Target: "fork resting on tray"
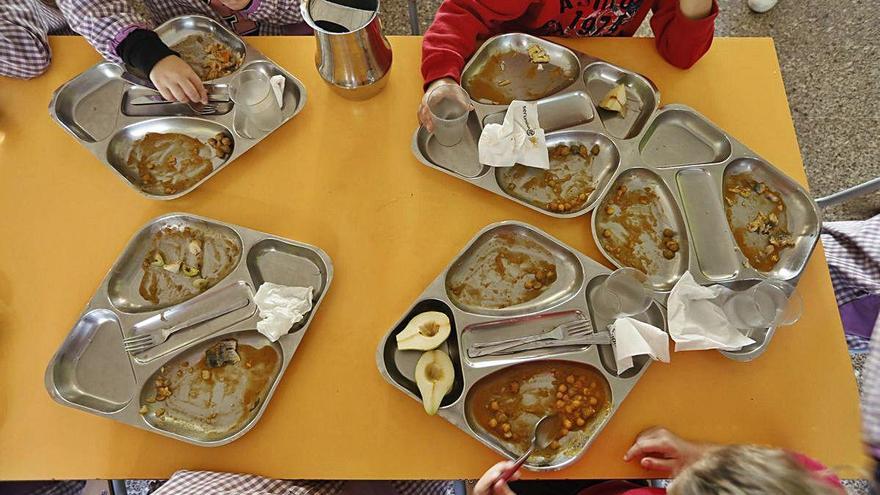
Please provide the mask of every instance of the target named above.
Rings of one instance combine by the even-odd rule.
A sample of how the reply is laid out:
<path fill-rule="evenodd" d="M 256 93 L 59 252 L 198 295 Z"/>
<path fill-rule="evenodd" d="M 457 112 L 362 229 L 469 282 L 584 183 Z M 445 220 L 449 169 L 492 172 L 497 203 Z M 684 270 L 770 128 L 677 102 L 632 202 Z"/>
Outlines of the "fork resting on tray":
<path fill-rule="evenodd" d="M 490 355 L 499 355 L 539 348 L 595 344 L 607 344 L 611 342 L 610 334 L 606 332 L 594 333 L 591 322 L 585 319 L 577 319 L 556 326 L 550 330 L 536 335 L 507 339 L 498 341 L 477 343 L 471 345 L 468 350 L 468 355 L 473 358 Z"/>

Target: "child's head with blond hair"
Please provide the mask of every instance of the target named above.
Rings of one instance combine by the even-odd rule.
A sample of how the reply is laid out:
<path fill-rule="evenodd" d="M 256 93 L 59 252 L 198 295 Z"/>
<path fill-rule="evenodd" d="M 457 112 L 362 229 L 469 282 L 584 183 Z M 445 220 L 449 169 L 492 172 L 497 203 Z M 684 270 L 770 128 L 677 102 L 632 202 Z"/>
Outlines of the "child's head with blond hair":
<path fill-rule="evenodd" d="M 681 472 L 668 487 L 668 495 L 840 495 L 842 492 L 828 484 L 808 470 L 789 453 L 781 450 L 748 445 L 733 445 L 712 449 Z"/>

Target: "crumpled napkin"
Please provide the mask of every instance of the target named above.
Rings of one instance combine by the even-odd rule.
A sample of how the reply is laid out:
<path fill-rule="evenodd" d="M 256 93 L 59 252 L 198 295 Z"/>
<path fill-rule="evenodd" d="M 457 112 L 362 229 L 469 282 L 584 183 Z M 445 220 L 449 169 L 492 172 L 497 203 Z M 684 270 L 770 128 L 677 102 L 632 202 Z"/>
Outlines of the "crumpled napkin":
<path fill-rule="evenodd" d="M 286 81 L 283 75 L 275 75 L 270 78 L 270 84 L 278 104 L 279 108 L 283 108 L 283 94 L 286 82 Z"/>
<path fill-rule="evenodd" d="M 687 271 L 671 290 L 667 305 L 669 334 L 676 343 L 675 351 L 718 349 L 732 352 L 755 342 L 751 339 L 745 336 L 729 322 L 721 307 L 724 301 L 731 295 L 732 291 L 720 285 L 705 287 L 696 283 L 691 273 Z"/>
<path fill-rule="evenodd" d="M 654 326 L 629 317 L 623 317 L 617 319 L 609 325 L 618 373 L 619 375 L 631 368 L 633 364 L 633 357 L 639 355 L 649 355 L 652 359 L 667 363 L 670 361 L 668 334 L 662 330 Z"/>
<path fill-rule="evenodd" d="M 254 297 L 254 301 L 258 307 L 261 320 L 256 325 L 258 331 L 274 342 L 289 332 L 292 326 L 303 319 L 306 314 L 312 309 L 312 301 L 313 287 L 293 287 L 264 282 L 259 288 Z"/>
<path fill-rule="evenodd" d="M 518 163 L 526 166 L 549 169 L 549 157 L 543 129 L 539 126 L 537 108 L 535 103 L 514 100 L 509 106 L 504 118 L 503 124 L 491 123 L 484 127 L 479 140 L 479 163 L 495 167 L 510 167 Z"/>

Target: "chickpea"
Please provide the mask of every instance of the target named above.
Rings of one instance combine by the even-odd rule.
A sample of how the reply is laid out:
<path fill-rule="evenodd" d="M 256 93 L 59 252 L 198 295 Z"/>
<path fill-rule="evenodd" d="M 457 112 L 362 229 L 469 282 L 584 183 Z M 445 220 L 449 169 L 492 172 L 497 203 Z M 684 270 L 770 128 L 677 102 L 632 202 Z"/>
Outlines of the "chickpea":
<path fill-rule="evenodd" d="M 544 272 L 541 270 L 537 270 L 535 274 L 535 276 L 536 280 L 541 281 L 543 282 L 544 278 Z"/>
<path fill-rule="evenodd" d="M 585 425 L 585 420 L 579 417 L 578 419 L 577 417 L 576 424 L 577 426 L 581 427 Z"/>
<path fill-rule="evenodd" d="M 533 287 L 533 283 L 531 280 L 527 280 L 524 284 L 524 286 L 526 289 L 530 289 Z"/>
<path fill-rule="evenodd" d="M 565 412 L 569 414 L 571 414 L 573 411 L 572 405 L 571 407 L 570 405 L 565 407 Z"/>
<path fill-rule="evenodd" d="M 608 238 L 612 237 L 612 233 L 611 230 L 607 229 L 604 229 L 602 235 L 604 236 L 602 237 Z"/>
<path fill-rule="evenodd" d="M 582 390 L 582 394 L 585 396 L 589 394 L 589 390 L 587 388 L 583 388 Z"/>
<path fill-rule="evenodd" d="M 607 206 L 605 209 L 605 213 L 609 215 L 612 215 L 614 212 L 614 208 L 611 206 Z"/>
<path fill-rule="evenodd" d="M 595 381 L 591 381 L 589 385 L 589 389 L 594 389 L 596 387 L 596 383 Z"/>
<path fill-rule="evenodd" d="M 503 423 L 501 426 L 502 431 L 507 432 L 511 431 L 511 427 L 509 423 Z"/>
<path fill-rule="evenodd" d="M 504 413 L 502 412 L 497 415 L 498 421 L 502 422 L 506 422 L 508 420 L 508 416 Z"/>
<path fill-rule="evenodd" d="M 557 400 L 556 405 L 557 409 L 562 409 L 565 405 L 565 403 L 561 400 Z"/>
<path fill-rule="evenodd" d="M 547 204 L 547 209 L 551 210 L 555 210 L 556 208 L 556 204 L 552 202 Z"/>
<path fill-rule="evenodd" d="M 495 418 L 491 418 L 489 422 L 489 426 L 492 428 L 496 428 L 498 424 L 497 420 Z"/>
<path fill-rule="evenodd" d="M 553 450 L 558 450 L 560 447 L 560 443 L 559 445 L 558 441 L 555 440 L 550 443 L 549 448 Z"/>
<path fill-rule="evenodd" d="M 567 402 L 570 400 L 570 396 L 567 394 L 566 394 L 563 396 L 563 400 Z"/>
<path fill-rule="evenodd" d="M 564 428 L 561 430 L 560 431 L 560 435 L 561 437 L 565 437 L 567 434 L 568 436 L 569 430 Z"/>
<path fill-rule="evenodd" d="M 668 241 L 666 244 L 667 249 L 668 249 L 673 252 L 676 252 L 680 250 L 679 244 L 675 241 Z"/>
<path fill-rule="evenodd" d="M 561 392 L 557 392 L 556 397 L 558 399 L 562 399 L 563 395 L 563 393 Z"/>
<path fill-rule="evenodd" d="M 580 400 L 574 400 L 571 405 L 574 408 L 579 408 L 582 404 Z"/>
<path fill-rule="evenodd" d="M 663 236 L 669 238 L 673 237 L 674 235 L 674 231 L 668 228 L 665 228 L 663 231 Z"/>
<path fill-rule="evenodd" d="M 560 384 L 557 391 L 565 393 L 568 389 L 567 385 L 565 384 Z"/>
<path fill-rule="evenodd" d="M 570 384 L 573 384 L 575 380 L 574 376 L 570 375 L 566 378 L 566 382 Z"/>
<path fill-rule="evenodd" d="M 588 402 L 589 402 L 590 405 L 595 405 L 599 402 L 598 401 L 596 397 L 590 397 Z"/>
<path fill-rule="evenodd" d="M 567 418 L 563 420 L 563 424 L 564 428 L 569 429 L 571 429 L 572 425 L 572 421 Z"/>
<path fill-rule="evenodd" d="M 549 279 L 553 279 L 555 277 L 555 273 L 551 270 L 547 272 L 547 278 Z"/>
<path fill-rule="evenodd" d="M 533 285 L 534 289 L 539 289 L 543 287 L 543 284 L 540 282 L 535 281 Z"/>
<path fill-rule="evenodd" d="M 498 411 L 499 409 L 499 405 L 497 401 L 492 401 L 490 405 L 490 408 L 494 411 Z"/>
<path fill-rule="evenodd" d="M 147 413 L 148 411 L 148 409 L 146 405 L 142 405 L 139 410 L 139 414 L 143 415 Z"/>
<path fill-rule="evenodd" d="M 511 439 L 513 436 L 511 432 L 507 432 L 503 434 L 503 435 L 505 439 Z"/>
<path fill-rule="evenodd" d="M 670 260 L 674 258 L 675 254 L 674 252 L 668 249 L 662 249 L 662 254 L 664 258 Z"/>
<path fill-rule="evenodd" d="M 517 382 L 512 382 L 510 386 L 512 394 L 513 393 L 518 393 L 519 387 L 519 383 Z"/>

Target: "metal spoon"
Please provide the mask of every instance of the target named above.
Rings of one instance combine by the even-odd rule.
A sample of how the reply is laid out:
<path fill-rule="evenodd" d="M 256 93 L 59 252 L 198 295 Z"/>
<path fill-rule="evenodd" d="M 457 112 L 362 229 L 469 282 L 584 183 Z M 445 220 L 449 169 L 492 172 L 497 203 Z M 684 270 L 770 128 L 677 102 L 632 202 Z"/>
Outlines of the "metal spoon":
<path fill-rule="evenodd" d="M 538 421 L 535 426 L 534 436 L 530 447 L 521 457 L 517 459 L 514 465 L 500 475 L 499 480 L 507 481 L 526 461 L 535 450 L 547 448 L 557 437 L 562 425 L 560 415 L 554 414 L 545 416 Z"/>

